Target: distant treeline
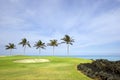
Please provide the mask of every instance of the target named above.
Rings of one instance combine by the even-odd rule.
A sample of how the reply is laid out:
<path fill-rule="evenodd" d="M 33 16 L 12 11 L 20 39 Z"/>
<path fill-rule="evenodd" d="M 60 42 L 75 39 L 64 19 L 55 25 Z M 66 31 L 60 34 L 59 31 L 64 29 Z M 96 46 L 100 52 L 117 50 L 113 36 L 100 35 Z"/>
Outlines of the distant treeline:
<path fill-rule="evenodd" d="M 118 61 L 109 61 L 105 59 L 99 59 L 95 61 L 94 61 L 91 63 L 79 64 L 77 67 L 77 69 L 84 73 L 86 75 L 96 80 L 120 80 L 120 60 Z"/>

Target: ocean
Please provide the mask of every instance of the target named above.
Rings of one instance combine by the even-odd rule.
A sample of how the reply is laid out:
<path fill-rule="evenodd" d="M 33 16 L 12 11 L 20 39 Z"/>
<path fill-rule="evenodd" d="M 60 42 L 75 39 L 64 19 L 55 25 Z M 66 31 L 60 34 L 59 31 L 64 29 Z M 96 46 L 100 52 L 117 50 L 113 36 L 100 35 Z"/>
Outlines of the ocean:
<path fill-rule="evenodd" d="M 94 60 L 99 59 L 106 59 L 111 61 L 115 61 L 120 60 L 120 55 L 114 56 L 116 55 L 107 55 L 109 56 L 105 55 L 88 55 L 90 56 L 86 55 L 84 56 L 82 55 L 74 55 L 69 57 L 72 57 L 79 58 L 92 59 Z"/>
<path fill-rule="evenodd" d="M 91 59 L 95 60 L 98 59 L 106 59 L 112 61 L 118 61 L 119 60 L 120 62 L 120 55 L 68 55 L 70 56 L 64 55 L 56 55 L 54 56 L 63 57 L 69 57 L 78 58 Z M 51 55 L 27 55 L 30 56 L 53 56 Z M 2 55 L 1 54 L 1 56 L 2 56 Z"/>
<path fill-rule="evenodd" d="M 116 61 L 120 60 L 120 55 L 68 55 L 70 56 L 64 55 L 56 55 L 54 56 L 63 57 L 67 57 L 78 58 L 91 59 L 95 60 L 98 59 L 106 59 L 112 61 Z M 36 56 L 53 56 L 51 55 L 33 55 Z M 31 56 L 33 56 L 32 54 Z"/>

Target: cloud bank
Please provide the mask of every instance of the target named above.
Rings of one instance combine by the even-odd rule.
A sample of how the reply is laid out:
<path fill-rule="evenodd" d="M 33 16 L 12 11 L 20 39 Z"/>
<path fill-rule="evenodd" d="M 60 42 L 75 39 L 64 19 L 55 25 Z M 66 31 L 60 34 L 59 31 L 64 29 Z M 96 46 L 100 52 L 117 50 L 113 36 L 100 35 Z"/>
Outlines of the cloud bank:
<path fill-rule="evenodd" d="M 71 36 L 75 39 L 75 42 L 73 46 L 71 46 L 71 52 L 70 50 L 71 55 L 105 55 L 103 54 L 110 55 L 119 55 L 120 53 L 120 23 L 120 1 L 118 0 L 89 0 L 5 0 L 7 1 L 1 0 L 0 3 L 0 34 L 1 32 L 0 39 L 0 48 L 1 54 L 9 54 L 9 51 L 6 51 L 4 46 L 10 42 L 12 42 L 16 44 L 18 49 L 14 50 L 14 53 L 19 54 L 21 54 L 23 49 L 22 48 L 22 47 L 17 45 L 20 41 L 21 39 L 25 37 L 30 41 L 32 45 L 37 41 L 40 39 L 47 43 L 52 39 L 60 39 L 66 34 L 70 35 Z M 55 53 L 58 55 L 62 55 L 66 54 L 66 45 L 60 45 L 60 46 L 56 48 Z M 47 47 L 46 50 L 43 50 L 43 55 L 50 55 L 52 51 L 50 47 Z M 30 49 L 28 48 L 27 54 L 37 54 L 37 50 L 34 48 Z"/>

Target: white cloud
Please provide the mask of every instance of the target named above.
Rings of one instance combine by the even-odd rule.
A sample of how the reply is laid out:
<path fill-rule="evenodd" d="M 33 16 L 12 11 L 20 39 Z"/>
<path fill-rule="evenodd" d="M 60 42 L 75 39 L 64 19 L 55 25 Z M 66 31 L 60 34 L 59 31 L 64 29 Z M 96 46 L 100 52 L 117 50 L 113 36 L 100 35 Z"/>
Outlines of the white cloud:
<path fill-rule="evenodd" d="M 3 45 L 12 42 L 18 43 L 21 39 L 25 37 L 33 44 L 40 39 L 48 43 L 50 39 L 58 39 L 62 38 L 65 34 L 68 34 L 74 38 L 75 40 L 74 46 L 76 50 L 80 48 L 85 48 L 83 49 L 93 46 L 98 46 L 106 44 L 110 44 L 117 41 L 120 41 L 120 36 L 119 38 L 120 33 L 120 29 L 119 24 L 120 18 L 119 13 L 120 15 L 120 9 L 119 7 L 105 11 L 100 9 L 101 5 L 105 7 L 110 5 L 105 5 L 102 3 L 106 3 L 108 1 L 97 1 L 92 3 L 88 3 L 85 1 L 81 2 L 82 6 L 77 4 L 72 7 L 68 4 L 70 3 L 65 4 L 64 1 L 59 0 L 49 1 L 33 1 L 33 4 L 30 0 L 29 4 L 29 6 L 27 1 L 15 0 L 11 0 L 12 3 L 5 4 L 6 8 L 1 8 L 0 12 L 2 12 L 0 16 L 0 32 L 3 36 L 0 36 L 1 40 L 3 43 Z M 63 52 L 67 48 L 63 49 L 63 45 L 59 47 L 58 51 L 63 50 L 60 52 Z M 70 6 L 71 9 L 67 10 Z M 7 10 L 7 7 L 11 7 L 9 8 Z M 10 5 L 13 4 L 13 6 Z M 80 51 L 76 52 L 79 53 L 79 52 Z"/>
<path fill-rule="evenodd" d="M 1 17 L 0 21 L 0 25 L 4 26 L 5 27 L 9 27 L 12 26 L 10 27 L 14 26 L 13 27 L 24 23 L 24 20 L 19 18 L 7 16 L 3 16 L 5 17 Z"/>

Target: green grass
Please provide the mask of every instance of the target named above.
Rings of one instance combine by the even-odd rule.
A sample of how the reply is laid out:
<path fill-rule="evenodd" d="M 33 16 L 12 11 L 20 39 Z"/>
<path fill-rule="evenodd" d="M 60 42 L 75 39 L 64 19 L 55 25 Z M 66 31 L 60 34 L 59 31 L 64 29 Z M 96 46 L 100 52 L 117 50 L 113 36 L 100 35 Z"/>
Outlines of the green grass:
<path fill-rule="evenodd" d="M 40 57 L 30 56 L 9 56 L 5 57 L 0 57 L 0 80 L 93 80 L 83 74 L 79 71 L 76 69 L 78 68 L 76 68 L 79 63 L 87 63 L 92 61 L 90 60 L 76 58 L 56 57 L 46 56 L 42 57 L 38 56 Z M 42 58 L 51 60 L 49 61 L 51 62 L 41 63 L 26 63 L 28 64 L 22 63 L 15 63 L 12 61 L 18 60 L 25 59 L 29 58 L 27 59 L 35 58 L 39 58 L 37 59 Z"/>

